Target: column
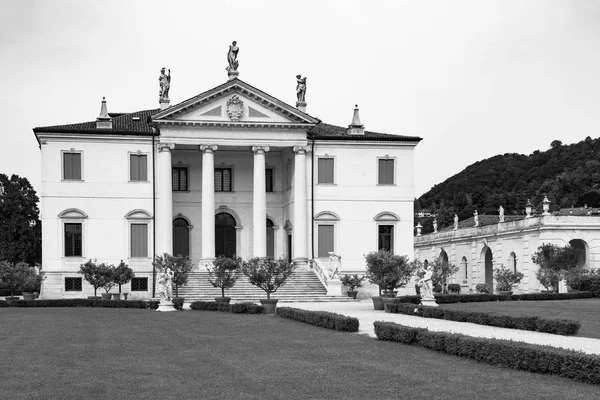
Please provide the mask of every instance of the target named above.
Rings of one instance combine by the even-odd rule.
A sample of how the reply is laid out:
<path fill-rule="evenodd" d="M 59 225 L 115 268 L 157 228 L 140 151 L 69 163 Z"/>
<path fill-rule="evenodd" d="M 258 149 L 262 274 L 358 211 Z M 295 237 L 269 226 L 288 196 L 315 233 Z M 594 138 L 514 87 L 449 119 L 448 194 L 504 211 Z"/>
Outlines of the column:
<path fill-rule="evenodd" d="M 212 262 L 215 258 L 215 212 L 214 189 L 214 153 L 217 149 L 217 145 L 202 145 L 198 147 L 203 154 L 202 157 L 202 226 L 201 230 L 202 240 L 202 260 L 206 262 Z"/>
<path fill-rule="evenodd" d="M 172 227 L 173 212 L 172 189 L 172 161 L 171 152 L 175 146 L 173 143 L 161 143 L 157 145 L 159 152 L 159 176 L 158 193 L 159 197 L 158 220 L 159 223 L 158 230 L 159 235 L 158 240 L 158 247 L 156 253 L 160 255 L 167 253 L 171 254 L 173 250 Z"/>
<path fill-rule="evenodd" d="M 266 196 L 265 173 L 265 153 L 269 151 L 269 147 L 261 146 L 253 146 L 252 150 L 254 154 L 253 181 L 253 257 L 266 257 Z"/>
<path fill-rule="evenodd" d="M 293 233 L 293 251 L 294 261 L 301 266 L 307 266 L 308 262 L 307 229 L 307 219 L 308 221 L 307 206 L 306 175 L 306 155 L 311 149 L 307 146 L 295 146 L 293 150 L 295 154 L 294 171 L 294 210 Z"/>

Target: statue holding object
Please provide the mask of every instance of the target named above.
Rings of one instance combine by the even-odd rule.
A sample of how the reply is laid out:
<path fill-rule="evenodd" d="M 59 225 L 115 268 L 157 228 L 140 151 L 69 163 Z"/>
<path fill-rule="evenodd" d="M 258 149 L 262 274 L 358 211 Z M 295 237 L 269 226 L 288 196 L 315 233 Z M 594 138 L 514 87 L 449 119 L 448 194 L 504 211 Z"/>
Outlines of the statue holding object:
<path fill-rule="evenodd" d="M 165 67 L 161 68 L 161 73 L 159 77 L 159 82 L 160 88 L 159 95 L 159 99 L 162 100 L 164 99 L 167 100 L 169 99 L 169 94 L 170 84 L 171 78 L 170 69 L 168 70 L 168 74 L 169 75 L 165 74 Z"/>
<path fill-rule="evenodd" d="M 231 46 L 230 44 L 229 49 L 227 56 L 228 63 L 228 67 L 226 67 L 226 70 L 230 72 L 237 71 L 238 67 L 239 64 L 237 60 L 237 56 L 239 51 L 239 47 L 237 45 L 237 41 L 233 41 Z"/>
<path fill-rule="evenodd" d="M 304 103 L 305 101 L 306 89 L 306 83 L 307 77 L 302 78 L 301 75 L 296 75 L 297 81 L 297 86 L 296 90 L 297 94 L 297 102 L 300 103 Z"/>

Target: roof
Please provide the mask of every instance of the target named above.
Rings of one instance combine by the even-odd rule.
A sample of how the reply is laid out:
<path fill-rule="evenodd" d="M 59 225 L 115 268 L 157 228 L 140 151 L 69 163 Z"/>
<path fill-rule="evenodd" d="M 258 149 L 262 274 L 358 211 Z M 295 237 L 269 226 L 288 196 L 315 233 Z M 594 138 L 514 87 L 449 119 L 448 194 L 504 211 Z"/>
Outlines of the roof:
<path fill-rule="evenodd" d="M 600 208 L 588 207 L 579 207 L 577 208 L 561 208 L 558 212 L 554 213 L 555 215 L 568 216 L 579 216 L 600 215 Z"/>
<path fill-rule="evenodd" d="M 479 215 L 479 227 L 490 225 L 494 225 L 500 223 L 499 215 Z M 458 228 L 471 228 L 475 226 L 474 217 L 471 217 L 465 220 L 459 221 Z M 523 215 L 505 215 L 504 222 L 510 222 L 524 219 L 526 217 Z M 449 231 L 454 229 L 453 224 L 440 230 L 441 231 Z"/>
<path fill-rule="evenodd" d="M 132 135 L 149 136 L 153 135 L 153 129 L 149 122 L 149 117 L 159 112 L 161 109 L 152 109 L 148 110 L 144 110 L 131 113 L 110 113 L 113 129 L 99 128 L 96 127 L 96 120 L 92 121 L 72 124 L 51 126 L 41 127 L 37 127 L 32 130 L 36 133 L 83 133 L 106 134 L 125 134 Z M 140 120 L 134 120 L 133 117 L 138 117 Z"/>
<path fill-rule="evenodd" d="M 422 140 L 422 138 L 415 136 L 407 136 L 374 132 L 365 130 L 364 135 L 351 135 L 347 133 L 347 128 L 346 128 L 321 122 L 308 130 L 308 137 L 315 140 L 337 140 L 360 141 L 409 141 L 413 142 Z"/>

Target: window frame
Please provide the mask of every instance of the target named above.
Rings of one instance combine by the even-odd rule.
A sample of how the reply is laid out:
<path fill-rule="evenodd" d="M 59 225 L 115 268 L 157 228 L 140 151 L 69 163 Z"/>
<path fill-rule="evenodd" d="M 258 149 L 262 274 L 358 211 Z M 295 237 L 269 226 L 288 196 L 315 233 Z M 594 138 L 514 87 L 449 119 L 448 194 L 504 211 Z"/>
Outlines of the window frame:
<path fill-rule="evenodd" d="M 81 277 L 64 277 L 64 291 L 67 292 L 82 292 L 83 290 L 83 281 Z M 68 289 L 67 286 L 67 280 L 71 280 L 71 282 L 80 282 L 77 284 L 73 286 L 78 287 L 80 288 L 78 289 Z"/>
<path fill-rule="evenodd" d="M 184 190 L 179 189 L 177 190 L 173 189 L 173 181 L 172 179 L 171 186 L 172 192 L 182 193 L 189 192 L 191 191 L 190 186 L 190 169 L 189 165 L 179 164 L 174 164 L 176 165 L 172 165 L 171 179 L 173 177 L 173 173 L 175 169 L 181 170 L 185 170 L 186 172 L 186 189 Z"/>
<path fill-rule="evenodd" d="M 213 171 L 214 187 L 214 193 L 230 193 L 234 192 L 234 170 L 233 166 L 225 165 L 220 165 L 219 167 L 215 166 Z M 230 183 L 230 190 L 217 190 L 216 185 L 216 179 L 214 179 L 214 175 L 218 172 L 216 171 L 221 171 L 223 170 L 230 170 L 230 176 L 231 174 Z M 222 176 L 221 178 L 221 183 L 222 181 Z"/>
<path fill-rule="evenodd" d="M 130 283 L 130 291 L 133 292 L 148 292 L 149 290 L 149 278 L 147 277 L 133 277 Z M 134 289 L 134 281 L 139 282 L 145 281 L 146 290 L 139 289 L 139 287 Z"/>
<path fill-rule="evenodd" d="M 126 238 L 127 258 L 130 260 L 147 260 L 151 258 L 152 250 L 152 242 L 151 238 L 152 232 L 152 218 L 151 214 L 144 210 L 137 209 L 130 212 L 125 216 L 126 224 Z M 136 224 L 143 224 L 147 226 L 146 230 L 147 238 L 147 256 L 132 256 L 132 225 Z"/>
<path fill-rule="evenodd" d="M 379 240 L 380 236 L 379 229 L 380 226 L 392 226 L 391 251 L 394 255 L 397 250 L 398 246 L 398 225 L 401 219 L 395 213 L 388 211 L 383 211 L 375 216 L 374 220 L 375 226 L 375 236 L 374 234 L 375 247 L 378 251 L 380 249 L 379 244 Z"/>
<path fill-rule="evenodd" d="M 69 259 L 84 259 L 86 256 L 86 221 L 88 217 L 83 211 L 73 208 L 62 211 L 58 216 L 60 223 L 60 227 L 61 257 Z M 66 241 L 65 234 L 66 224 L 81 224 L 81 255 L 69 256 L 66 255 Z"/>
<path fill-rule="evenodd" d="M 128 171 L 128 182 L 133 183 L 148 183 L 150 180 L 149 168 L 148 168 L 150 160 L 149 153 L 143 152 L 138 150 L 137 152 L 128 152 L 128 161 L 127 165 Z M 132 155 L 137 157 L 142 156 L 146 156 L 146 180 L 136 179 L 132 179 L 131 161 Z"/>
<path fill-rule="evenodd" d="M 61 150 L 61 181 L 66 182 L 84 182 L 84 154 L 83 150 L 77 150 L 72 148 L 69 150 Z M 80 179 L 70 179 L 65 178 L 65 154 L 80 154 Z"/>
<path fill-rule="evenodd" d="M 397 157 L 393 156 L 386 155 L 384 156 L 378 156 L 376 159 L 376 175 L 377 177 L 376 182 L 377 186 L 397 186 Z M 392 169 L 393 175 L 392 183 L 381 183 L 380 174 L 380 160 L 388 161 L 392 161 L 393 165 Z"/>
<path fill-rule="evenodd" d="M 276 183 L 275 176 L 275 167 L 271 166 L 266 166 L 265 169 L 265 192 L 268 193 L 274 193 L 276 192 L 275 187 L 275 181 Z M 272 171 L 271 172 L 271 189 L 269 192 L 268 188 L 267 171 L 268 170 Z"/>
<path fill-rule="evenodd" d="M 333 186 L 337 184 L 336 174 L 337 162 L 337 157 L 334 155 L 325 154 L 323 155 L 318 155 L 316 158 L 316 169 L 315 173 L 316 173 L 315 179 L 316 185 L 325 186 Z M 331 159 L 333 164 L 332 169 L 332 182 L 320 182 L 319 179 L 320 163 L 318 162 L 322 159 Z"/>
<path fill-rule="evenodd" d="M 320 235 L 319 230 L 319 226 L 324 225 L 333 226 L 333 247 L 332 252 L 337 253 L 338 249 L 338 225 L 340 218 L 337 214 L 331 211 L 323 211 L 316 214 L 314 218 L 315 222 L 315 245 L 317 252 L 317 258 L 325 258 L 320 256 L 319 255 L 319 239 Z"/>

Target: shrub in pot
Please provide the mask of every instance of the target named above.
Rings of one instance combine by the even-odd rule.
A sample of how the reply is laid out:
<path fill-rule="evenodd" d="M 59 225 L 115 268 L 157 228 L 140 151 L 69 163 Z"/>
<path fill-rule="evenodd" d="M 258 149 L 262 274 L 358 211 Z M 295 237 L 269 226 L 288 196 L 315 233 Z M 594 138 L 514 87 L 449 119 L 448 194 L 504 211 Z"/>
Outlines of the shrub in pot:
<path fill-rule="evenodd" d="M 22 287 L 23 299 L 26 300 L 35 300 L 35 292 L 39 293 L 41 289 L 41 285 L 45 277 L 42 276 L 42 275 L 34 273 L 28 276 Z"/>
<path fill-rule="evenodd" d="M 102 288 L 106 285 L 106 278 L 111 275 L 107 272 L 107 268 L 105 264 L 98 264 L 97 259 L 90 259 L 85 263 L 80 265 L 80 270 L 78 271 L 89 284 L 93 286 L 94 290 L 94 296 L 90 296 L 87 298 L 94 299 L 99 299 L 103 297 L 97 296 L 97 289 Z"/>
<path fill-rule="evenodd" d="M 367 278 L 364 276 L 360 276 L 357 274 L 349 275 L 351 274 L 346 274 L 341 277 L 341 283 L 349 288 L 347 292 L 348 297 L 352 297 L 352 298 L 356 299 L 358 291 L 353 289 L 362 287 L 362 282 Z"/>
<path fill-rule="evenodd" d="M 225 289 L 229 289 L 234 286 L 241 273 L 242 261 L 241 257 L 226 257 L 221 255 L 216 258 L 212 267 L 207 267 L 209 275 L 209 282 L 216 288 L 220 288 L 222 295 L 220 298 L 215 298 L 215 302 L 229 303 L 231 299 L 230 297 L 225 297 Z"/>
<path fill-rule="evenodd" d="M 409 262 L 408 257 L 406 256 L 395 255 L 389 251 L 381 250 L 380 251 L 368 253 L 365 257 L 367 265 L 366 274 L 366 278 L 372 283 L 378 285 L 380 297 L 373 297 L 374 305 L 375 309 L 383 309 L 382 290 L 388 297 L 392 297 L 391 293 L 393 293 L 395 289 L 404 287 L 409 281 L 418 267 L 418 262 Z"/>
<path fill-rule="evenodd" d="M 119 296 L 122 290 L 122 285 L 126 284 L 132 280 L 135 276 L 134 271 L 125 263 L 124 263 L 122 259 L 118 266 L 115 267 L 113 273 L 113 282 L 119 286 Z M 125 293 L 125 295 L 125 301 L 127 298 Z"/>
<path fill-rule="evenodd" d="M 497 291 L 501 294 L 512 294 L 512 285 L 520 283 L 524 276 L 523 272 L 516 271 L 516 272 L 510 269 L 507 269 L 502 263 L 499 268 L 494 268 L 494 278 L 497 283 Z"/>
<path fill-rule="evenodd" d="M 448 289 L 449 293 L 456 294 L 460 294 L 461 288 L 462 287 L 458 284 L 454 284 L 448 284 Z"/>
<path fill-rule="evenodd" d="M 283 286 L 296 268 L 296 264 L 288 262 L 285 258 L 274 259 L 269 257 L 265 258 L 260 258 L 256 257 L 242 262 L 242 271 L 248 278 L 250 283 L 266 292 L 267 296 L 267 300 L 261 300 L 261 304 L 265 307 L 265 314 L 274 314 L 277 302 L 277 299 L 271 299 L 271 294 L 276 292 L 279 288 Z"/>
<path fill-rule="evenodd" d="M 583 269 L 577 267 L 577 265 L 580 255 L 578 250 L 574 249 L 569 245 L 562 247 L 547 243 L 543 243 L 532 256 L 532 261 L 539 266 L 536 276 L 539 282 L 545 287 L 547 291 L 553 291 L 558 292 L 560 280 L 566 277 L 574 278 L 576 275 L 581 273 Z"/>
<path fill-rule="evenodd" d="M 484 293 L 489 294 L 491 291 L 488 285 L 484 283 L 480 283 L 476 285 L 476 292 L 479 293 Z"/>

